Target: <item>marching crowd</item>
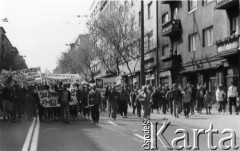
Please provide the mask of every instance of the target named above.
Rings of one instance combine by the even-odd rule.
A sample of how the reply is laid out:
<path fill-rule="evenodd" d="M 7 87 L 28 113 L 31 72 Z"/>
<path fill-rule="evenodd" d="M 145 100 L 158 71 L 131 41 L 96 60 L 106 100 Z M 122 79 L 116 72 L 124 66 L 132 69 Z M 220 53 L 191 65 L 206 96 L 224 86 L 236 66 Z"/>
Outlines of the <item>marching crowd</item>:
<path fill-rule="evenodd" d="M 215 93 L 210 93 L 205 86 L 199 84 L 195 87 L 189 83 L 185 88 L 175 83 L 171 85 L 167 85 L 158 87 L 153 87 L 150 85 L 143 86 L 139 89 L 135 88 L 130 89 L 125 85 L 121 86 L 121 91 L 117 91 L 115 86 L 108 86 L 103 97 L 97 89 L 95 84 L 91 86 L 87 84 L 79 86 L 78 84 L 75 84 L 76 90 L 76 96 L 78 103 L 77 105 L 69 105 L 71 98 L 71 93 L 67 88 L 69 86 L 60 82 L 59 84 L 50 86 L 46 85 L 39 85 L 23 87 L 23 88 L 16 84 L 10 87 L 5 87 L 0 90 L 0 109 L 2 112 L 2 116 L 4 120 L 9 120 L 13 122 L 22 120 L 20 119 L 25 116 L 29 119 L 39 116 L 39 120 L 48 119 L 50 120 L 59 119 L 63 120 L 63 122 L 68 124 L 71 117 L 76 119 L 79 114 L 85 118 L 89 119 L 90 115 L 94 123 L 99 123 L 100 110 L 104 112 L 106 107 L 107 109 L 108 116 L 116 120 L 118 114 L 120 114 L 122 118 L 127 118 L 128 112 L 128 107 L 132 108 L 133 116 L 136 113 L 139 118 L 143 120 L 150 120 L 150 115 L 156 109 L 158 114 L 160 109 L 163 114 L 172 114 L 175 118 L 179 118 L 181 112 L 184 113 L 185 118 L 189 118 L 189 116 L 194 114 L 196 110 L 199 114 L 203 114 L 202 109 L 206 108 L 206 114 L 211 114 L 212 104 L 217 103 L 219 107 L 219 114 L 223 114 L 226 110 L 226 104 L 229 103 L 229 111 L 231 115 L 233 106 L 237 115 L 239 113 L 238 90 L 233 81 L 227 91 L 225 92 L 222 84 L 219 85 Z M 53 107 L 45 108 L 40 104 L 40 100 L 38 96 L 38 90 L 50 90 L 54 89 L 59 95 L 58 103 L 60 107 Z"/>

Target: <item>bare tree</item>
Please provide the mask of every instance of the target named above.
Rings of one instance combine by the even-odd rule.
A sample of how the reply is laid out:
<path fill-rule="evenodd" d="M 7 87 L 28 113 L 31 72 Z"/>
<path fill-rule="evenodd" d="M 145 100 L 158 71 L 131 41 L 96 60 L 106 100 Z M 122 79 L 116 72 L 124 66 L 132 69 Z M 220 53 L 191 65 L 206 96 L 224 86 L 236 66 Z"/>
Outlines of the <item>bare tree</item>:
<path fill-rule="evenodd" d="M 132 13 L 130 4 L 128 3 L 123 3 L 115 1 L 111 1 L 109 5 L 110 5 L 109 9 L 105 10 L 104 11 L 103 13 L 99 14 L 98 18 L 92 20 L 88 22 L 88 25 L 91 36 L 97 38 L 100 42 L 107 42 L 111 47 L 111 52 L 106 52 L 111 54 L 116 57 L 114 57 L 118 72 L 118 74 L 120 74 L 119 67 L 120 64 L 126 64 L 131 76 L 132 79 L 133 75 L 133 71 L 130 67 L 129 62 L 132 60 L 137 59 L 139 47 L 138 40 L 140 36 L 140 33 L 136 27 L 135 18 L 135 14 Z"/>

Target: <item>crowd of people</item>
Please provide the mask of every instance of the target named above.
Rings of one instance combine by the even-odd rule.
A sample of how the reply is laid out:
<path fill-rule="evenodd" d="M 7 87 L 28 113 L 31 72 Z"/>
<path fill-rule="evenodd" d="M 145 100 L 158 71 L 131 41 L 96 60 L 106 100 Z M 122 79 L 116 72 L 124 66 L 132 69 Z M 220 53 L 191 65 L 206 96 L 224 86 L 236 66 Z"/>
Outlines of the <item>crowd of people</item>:
<path fill-rule="evenodd" d="M 182 86 L 175 83 L 171 85 L 167 85 L 158 87 L 153 87 L 150 85 L 146 85 L 139 89 L 135 88 L 130 89 L 125 85 L 121 85 L 121 91 L 117 91 L 115 86 L 107 86 L 104 96 L 97 90 L 96 85 L 81 85 L 75 84 L 76 90 L 76 96 L 78 103 L 75 105 L 70 105 L 71 97 L 71 92 L 67 89 L 69 86 L 60 82 L 58 85 L 40 85 L 21 87 L 16 84 L 10 87 L 4 87 L 0 92 L 0 108 L 2 112 L 3 119 L 13 121 L 11 122 L 21 121 L 21 118 L 26 116 L 29 120 L 38 115 L 40 120 L 54 120 L 58 119 L 68 124 L 71 117 L 75 119 L 80 115 L 87 119 L 91 118 L 95 124 L 99 122 L 100 110 L 103 111 L 107 108 L 108 116 L 116 120 L 118 114 L 120 114 L 122 118 L 128 118 L 128 108 L 131 107 L 133 115 L 137 114 L 138 117 L 142 120 L 150 120 L 150 115 L 155 110 L 159 113 L 161 109 L 163 114 L 171 114 L 178 119 L 182 111 L 186 119 L 197 112 L 203 114 L 202 109 L 206 108 L 206 114 L 211 114 L 211 109 L 213 104 L 216 103 L 219 105 L 219 114 L 223 114 L 226 110 L 226 105 L 229 101 L 229 111 L 231 115 L 233 106 L 237 115 L 239 112 L 239 105 L 237 105 L 238 95 L 238 90 L 233 81 L 226 93 L 224 90 L 223 85 L 219 85 L 215 93 L 209 92 L 206 87 L 199 84 L 195 87 L 189 83 L 183 88 Z M 59 107 L 50 107 L 46 108 L 41 105 L 38 93 L 39 90 L 51 90 L 53 89 L 58 93 L 59 97 L 58 101 Z"/>

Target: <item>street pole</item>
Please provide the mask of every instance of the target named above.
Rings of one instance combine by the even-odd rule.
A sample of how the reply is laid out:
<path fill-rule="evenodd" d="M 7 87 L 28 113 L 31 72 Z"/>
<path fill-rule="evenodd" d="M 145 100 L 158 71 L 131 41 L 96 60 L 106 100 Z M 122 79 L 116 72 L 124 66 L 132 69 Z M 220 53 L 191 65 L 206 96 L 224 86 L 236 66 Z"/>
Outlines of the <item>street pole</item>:
<path fill-rule="evenodd" d="M 159 72 L 158 74 L 159 66 L 159 51 L 158 53 L 159 49 L 159 39 L 158 34 L 159 36 L 158 23 L 158 1 L 156 1 L 156 85 L 158 88 L 159 80 Z"/>
<path fill-rule="evenodd" d="M 145 81 L 144 70 L 144 2 L 145 1 L 141 0 L 141 26 L 140 24 L 141 30 L 141 46 L 140 44 L 141 48 L 140 47 L 141 51 L 141 64 L 140 79 L 140 86 L 141 86 L 145 85 Z"/>

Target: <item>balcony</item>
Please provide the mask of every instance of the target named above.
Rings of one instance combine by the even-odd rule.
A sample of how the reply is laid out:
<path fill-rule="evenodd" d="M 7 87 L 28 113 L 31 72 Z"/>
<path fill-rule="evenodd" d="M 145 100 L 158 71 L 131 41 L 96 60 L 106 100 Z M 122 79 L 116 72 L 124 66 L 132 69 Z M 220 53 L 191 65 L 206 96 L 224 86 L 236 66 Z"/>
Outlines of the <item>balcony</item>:
<path fill-rule="evenodd" d="M 162 0 L 162 4 L 170 4 L 176 2 L 178 2 L 178 0 Z"/>
<path fill-rule="evenodd" d="M 234 6 L 237 6 L 238 4 L 238 0 L 217 0 L 217 5 L 216 3 L 215 9 L 228 9 Z"/>
<path fill-rule="evenodd" d="M 169 36 L 169 37 L 178 35 L 180 33 L 181 29 L 181 25 L 180 20 L 170 20 L 170 21 L 162 25 L 162 36 Z"/>
<path fill-rule="evenodd" d="M 225 38 L 221 40 L 216 41 L 217 49 L 217 51 L 219 55 L 225 57 L 223 56 L 227 56 L 237 53 L 239 48 L 240 48 L 240 36 L 239 34 L 237 35 L 233 35 Z"/>
<path fill-rule="evenodd" d="M 180 66 L 182 61 L 181 60 L 181 55 L 167 55 L 169 56 L 164 56 L 160 58 L 162 61 L 161 69 L 164 70 L 172 69 L 177 68 Z"/>

